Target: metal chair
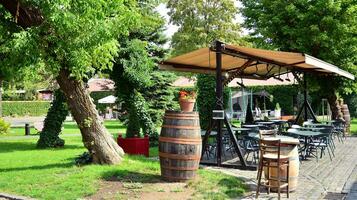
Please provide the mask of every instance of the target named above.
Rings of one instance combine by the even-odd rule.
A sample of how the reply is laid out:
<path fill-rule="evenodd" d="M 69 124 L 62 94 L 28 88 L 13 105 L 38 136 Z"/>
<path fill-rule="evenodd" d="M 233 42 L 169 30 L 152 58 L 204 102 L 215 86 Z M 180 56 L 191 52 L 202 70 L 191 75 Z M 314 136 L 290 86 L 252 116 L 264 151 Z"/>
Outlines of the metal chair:
<path fill-rule="evenodd" d="M 260 155 L 260 159 L 258 171 L 258 182 L 256 194 L 256 198 L 258 198 L 261 185 L 267 188 L 269 194 L 271 188 L 277 188 L 278 194 L 278 199 L 280 200 L 280 194 L 282 188 L 286 188 L 287 198 L 289 198 L 289 157 L 287 156 L 281 155 L 281 144 L 280 140 L 268 140 L 260 139 L 259 144 Z M 287 174 L 285 178 L 281 177 L 281 170 L 286 167 Z M 265 181 L 266 182 L 262 183 L 262 176 L 264 167 L 268 170 L 265 174 Z M 276 170 L 276 176 L 271 176 L 271 168 Z M 272 184 L 274 180 L 276 184 Z"/>

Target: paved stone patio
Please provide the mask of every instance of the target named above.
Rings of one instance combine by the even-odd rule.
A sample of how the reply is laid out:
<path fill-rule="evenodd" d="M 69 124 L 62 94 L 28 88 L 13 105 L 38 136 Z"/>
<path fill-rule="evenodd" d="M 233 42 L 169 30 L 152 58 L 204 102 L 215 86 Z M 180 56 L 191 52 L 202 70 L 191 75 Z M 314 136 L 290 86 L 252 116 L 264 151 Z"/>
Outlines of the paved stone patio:
<path fill-rule="evenodd" d="M 334 200 L 341 200 L 345 199 L 350 200 L 357 200 L 357 137 L 348 137 L 342 144 L 336 139 L 335 143 L 336 145 L 335 156 L 331 162 L 327 154 L 317 162 L 315 158 L 310 158 L 301 162 L 297 191 L 290 193 L 290 199 L 313 200 L 325 199 Z M 217 170 L 243 179 L 249 185 L 250 191 L 243 199 L 255 199 L 256 179 L 257 171 L 248 171 L 236 169 L 210 167 L 206 167 L 213 170 Z M 272 193 L 268 196 L 266 192 L 262 191 L 259 196 L 259 199 L 277 199 L 277 193 Z M 281 194 L 282 199 L 286 199 L 286 194 Z"/>

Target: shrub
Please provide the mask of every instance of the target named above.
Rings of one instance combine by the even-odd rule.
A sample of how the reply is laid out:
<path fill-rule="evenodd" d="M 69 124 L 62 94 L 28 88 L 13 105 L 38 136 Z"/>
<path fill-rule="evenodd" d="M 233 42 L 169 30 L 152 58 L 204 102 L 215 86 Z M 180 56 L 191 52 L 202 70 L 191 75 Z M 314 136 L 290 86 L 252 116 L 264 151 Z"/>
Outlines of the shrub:
<path fill-rule="evenodd" d="M 46 115 L 51 103 L 50 101 L 4 101 L 2 102 L 3 110 L 3 116 L 42 116 Z"/>
<path fill-rule="evenodd" d="M 41 148 L 54 147 L 63 147 L 65 143 L 63 139 L 59 138 L 59 135 L 61 132 L 62 125 L 65 120 L 68 113 L 69 112 L 67 106 L 64 94 L 59 90 L 56 90 L 54 94 L 55 94 L 55 98 L 51 105 L 51 107 L 48 111 L 46 118 L 44 122 L 44 127 L 42 131 L 40 133 L 40 138 L 37 143 L 37 147 Z"/>
<path fill-rule="evenodd" d="M 0 134 L 4 134 L 7 133 L 10 127 L 10 123 L 5 122 L 5 120 L 1 118 L 0 119 Z"/>

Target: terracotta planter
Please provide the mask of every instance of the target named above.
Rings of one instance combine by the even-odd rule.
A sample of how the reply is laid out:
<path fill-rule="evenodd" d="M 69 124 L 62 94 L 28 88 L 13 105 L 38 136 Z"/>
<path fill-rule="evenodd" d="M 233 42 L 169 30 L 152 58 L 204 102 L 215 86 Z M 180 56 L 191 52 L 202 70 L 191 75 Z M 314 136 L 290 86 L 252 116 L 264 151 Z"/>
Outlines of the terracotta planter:
<path fill-rule="evenodd" d="M 181 111 L 186 112 L 192 112 L 194 108 L 194 105 L 196 100 L 194 99 L 184 99 L 180 98 L 179 101 Z"/>
<path fill-rule="evenodd" d="M 147 157 L 149 157 L 149 138 L 146 134 L 144 138 L 134 137 L 136 138 L 122 138 L 122 136 L 120 134 L 117 139 L 117 142 L 120 147 L 123 148 L 124 152 L 128 154 L 135 155 L 144 155 Z"/>

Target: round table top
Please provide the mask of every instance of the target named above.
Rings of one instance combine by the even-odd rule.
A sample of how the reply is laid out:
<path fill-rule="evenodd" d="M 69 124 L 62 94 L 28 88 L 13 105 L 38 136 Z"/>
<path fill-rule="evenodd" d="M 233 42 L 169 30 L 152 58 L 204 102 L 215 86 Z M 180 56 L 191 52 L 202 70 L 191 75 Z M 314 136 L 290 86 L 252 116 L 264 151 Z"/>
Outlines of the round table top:
<path fill-rule="evenodd" d="M 287 136 L 279 135 L 277 135 L 273 137 L 268 136 L 270 137 L 264 137 L 264 140 L 273 140 L 280 139 L 280 142 L 284 144 L 289 144 L 296 145 L 300 144 L 299 140 L 295 138 Z M 249 133 L 249 136 L 253 138 L 260 139 L 260 137 L 258 133 Z"/>
<path fill-rule="evenodd" d="M 244 127 L 232 127 L 232 130 L 235 131 L 248 131 L 252 130 L 252 128 Z"/>
<path fill-rule="evenodd" d="M 307 131 L 303 130 L 299 130 L 298 132 L 289 132 L 289 134 L 293 134 L 299 136 L 307 137 L 311 137 L 316 136 L 322 134 L 319 132 L 315 131 L 311 131 L 305 130 Z"/>
<path fill-rule="evenodd" d="M 300 127 L 296 128 L 293 129 L 297 129 L 303 131 L 319 131 L 324 129 L 326 128 L 318 127 Z"/>
<path fill-rule="evenodd" d="M 257 124 L 270 125 L 275 123 L 271 121 L 262 121 L 260 122 L 256 122 Z"/>
<path fill-rule="evenodd" d="M 305 124 L 304 127 L 331 127 L 331 125 L 325 124 L 317 124 L 313 123 L 315 124 Z"/>
<path fill-rule="evenodd" d="M 254 124 L 249 124 L 245 125 L 242 125 L 243 128 L 253 128 L 260 127 L 264 127 L 264 125 Z"/>

